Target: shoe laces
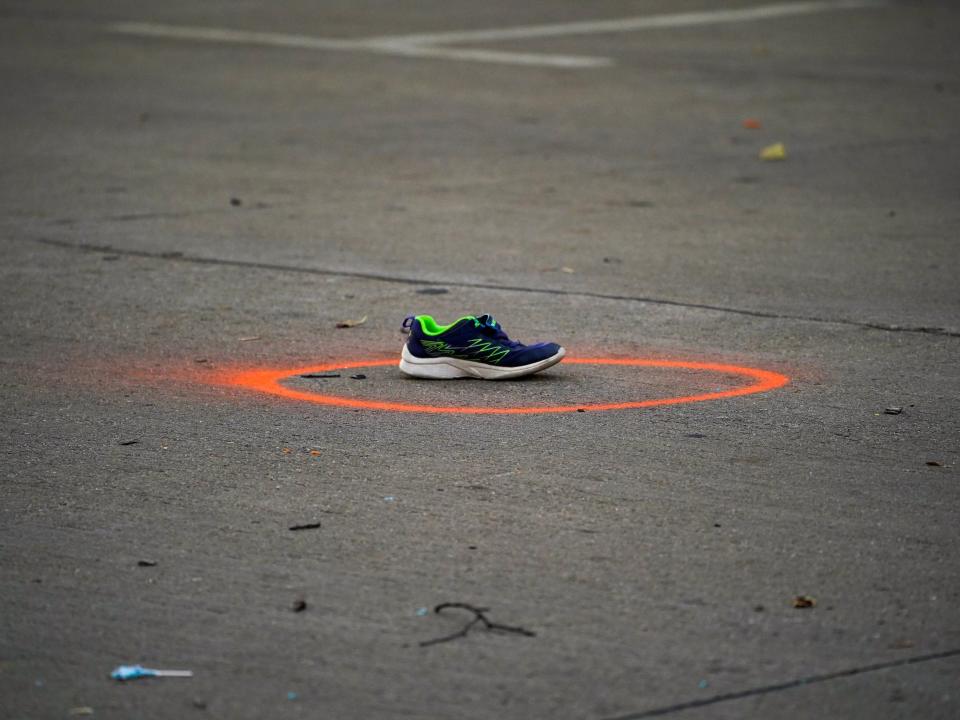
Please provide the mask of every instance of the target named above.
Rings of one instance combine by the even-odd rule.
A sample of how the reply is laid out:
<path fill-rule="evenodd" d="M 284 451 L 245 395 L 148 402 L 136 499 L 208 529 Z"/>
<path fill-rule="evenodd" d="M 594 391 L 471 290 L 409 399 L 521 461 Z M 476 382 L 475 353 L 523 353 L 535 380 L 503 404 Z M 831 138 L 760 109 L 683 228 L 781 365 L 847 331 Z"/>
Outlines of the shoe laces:
<path fill-rule="evenodd" d="M 492 315 L 487 314 L 474 318 L 475 326 L 483 334 L 491 337 L 501 344 L 511 348 L 515 348 L 523 344 L 521 342 L 510 339 L 499 324 Z"/>

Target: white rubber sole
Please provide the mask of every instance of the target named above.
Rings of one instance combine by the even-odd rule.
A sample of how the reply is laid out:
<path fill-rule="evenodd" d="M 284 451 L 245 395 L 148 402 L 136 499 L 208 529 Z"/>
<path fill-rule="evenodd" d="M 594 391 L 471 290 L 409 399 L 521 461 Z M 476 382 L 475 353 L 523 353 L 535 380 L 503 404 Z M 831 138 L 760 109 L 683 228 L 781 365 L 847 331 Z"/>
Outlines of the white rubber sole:
<path fill-rule="evenodd" d="M 565 355 L 565 350 L 561 347 L 556 354 L 537 362 L 515 367 L 502 367 L 466 360 L 447 357 L 421 358 L 412 355 L 404 344 L 399 365 L 400 370 L 406 374 L 414 377 L 432 379 L 452 379 L 468 377 L 489 380 L 497 380 L 515 378 L 532 374 L 548 368 L 560 362 Z"/>

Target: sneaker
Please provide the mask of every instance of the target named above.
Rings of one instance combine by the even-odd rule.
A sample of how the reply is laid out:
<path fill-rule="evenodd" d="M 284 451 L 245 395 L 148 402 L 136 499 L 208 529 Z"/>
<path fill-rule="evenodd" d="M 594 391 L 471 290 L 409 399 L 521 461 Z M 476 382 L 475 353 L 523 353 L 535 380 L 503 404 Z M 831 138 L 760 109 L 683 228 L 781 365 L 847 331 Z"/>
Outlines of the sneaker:
<path fill-rule="evenodd" d="M 491 315 L 478 316 L 465 316 L 446 326 L 440 325 L 429 315 L 409 316 L 403 322 L 403 329 L 409 328 L 410 336 L 403 349 L 399 368 L 408 375 L 422 378 L 445 379 L 468 377 L 484 379 L 509 379 L 536 373 L 558 363 L 565 355 L 564 348 L 555 343 L 541 343 L 526 345 L 510 339 Z"/>

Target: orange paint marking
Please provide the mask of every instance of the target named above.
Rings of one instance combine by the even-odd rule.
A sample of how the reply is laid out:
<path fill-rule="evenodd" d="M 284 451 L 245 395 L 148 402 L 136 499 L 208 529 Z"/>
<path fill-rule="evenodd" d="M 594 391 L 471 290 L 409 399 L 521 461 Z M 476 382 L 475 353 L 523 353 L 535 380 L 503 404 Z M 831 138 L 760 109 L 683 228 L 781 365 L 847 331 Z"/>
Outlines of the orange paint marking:
<path fill-rule="evenodd" d="M 359 368 L 391 366 L 398 362 L 394 359 L 342 361 L 300 368 L 261 368 L 231 371 L 220 374 L 214 379 L 215 383 L 256 391 L 288 399 L 344 408 L 416 413 L 516 415 L 637 409 L 702 402 L 749 395 L 774 390 L 789 383 L 789 377 L 775 372 L 756 368 L 714 363 L 632 358 L 599 358 L 565 358 L 564 364 L 668 368 L 738 375 L 753 380 L 751 384 L 727 390 L 691 395 L 612 403 L 592 403 L 571 405 L 494 407 L 426 405 L 348 397 L 297 390 L 281 384 L 281 380 L 298 375 Z"/>

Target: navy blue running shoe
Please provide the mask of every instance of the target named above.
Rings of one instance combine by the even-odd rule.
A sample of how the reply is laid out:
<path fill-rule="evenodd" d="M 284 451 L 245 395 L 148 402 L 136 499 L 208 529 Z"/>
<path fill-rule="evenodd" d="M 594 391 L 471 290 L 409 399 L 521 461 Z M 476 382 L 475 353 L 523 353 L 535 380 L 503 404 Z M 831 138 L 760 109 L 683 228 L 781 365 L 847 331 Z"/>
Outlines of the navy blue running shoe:
<path fill-rule="evenodd" d="M 410 336 L 403 349 L 399 368 L 406 374 L 419 378 L 449 379 L 467 377 L 486 379 L 508 379 L 536 373 L 558 363 L 565 355 L 565 349 L 556 343 L 541 343 L 527 345 L 511 340 L 490 314 L 476 316 L 465 316 L 446 326 L 441 326 L 429 315 L 408 316 L 403 323 L 403 329 L 409 328 Z"/>

